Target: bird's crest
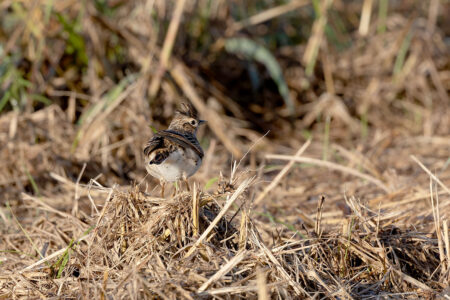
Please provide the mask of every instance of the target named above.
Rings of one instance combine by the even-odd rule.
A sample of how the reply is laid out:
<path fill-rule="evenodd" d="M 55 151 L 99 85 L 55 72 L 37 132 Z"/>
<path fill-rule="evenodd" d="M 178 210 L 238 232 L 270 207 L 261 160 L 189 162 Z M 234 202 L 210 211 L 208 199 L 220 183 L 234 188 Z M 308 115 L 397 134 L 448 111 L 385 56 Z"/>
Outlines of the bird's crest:
<path fill-rule="evenodd" d="M 192 104 L 182 103 L 181 105 L 181 109 L 177 110 L 177 113 L 190 117 L 196 119 L 198 119 L 198 115 L 197 111 Z"/>

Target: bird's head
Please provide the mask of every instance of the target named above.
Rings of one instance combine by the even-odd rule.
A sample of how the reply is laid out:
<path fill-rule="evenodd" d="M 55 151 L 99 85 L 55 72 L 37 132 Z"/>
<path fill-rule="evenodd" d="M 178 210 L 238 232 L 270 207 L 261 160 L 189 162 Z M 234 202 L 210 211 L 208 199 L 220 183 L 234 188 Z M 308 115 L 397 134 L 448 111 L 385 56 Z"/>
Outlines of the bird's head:
<path fill-rule="evenodd" d="M 171 122 L 168 129 L 196 134 L 198 126 L 203 125 L 206 121 L 198 119 L 198 114 L 194 107 L 190 104 L 182 103 L 182 108 L 179 110 L 177 110 L 175 116 Z"/>

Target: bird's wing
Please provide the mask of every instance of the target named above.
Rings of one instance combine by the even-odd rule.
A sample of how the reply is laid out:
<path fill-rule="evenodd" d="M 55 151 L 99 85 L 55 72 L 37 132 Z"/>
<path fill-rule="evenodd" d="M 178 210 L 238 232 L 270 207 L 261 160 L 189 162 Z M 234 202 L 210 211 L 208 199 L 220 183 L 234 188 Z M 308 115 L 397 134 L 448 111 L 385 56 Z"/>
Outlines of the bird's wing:
<path fill-rule="evenodd" d="M 204 154 L 204 153 L 198 141 L 194 135 L 191 135 L 179 133 L 172 130 L 164 130 L 159 132 L 158 131 L 158 135 L 170 141 L 178 144 L 186 148 L 190 148 L 199 155 L 200 158 L 203 158 Z"/>
<path fill-rule="evenodd" d="M 150 139 L 143 150 L 145 155 L 149 160 L 148 164 L 160 164 L 169 156 L 170 152 L 169 148 L 164 146 L 164 139 L 165 138 L 160 135 L 156 134 L 155 136 Z"/>
<path fill-rule="evenodd" d="M 158 148 L 162 147 L 164 145 L 163 141 L 163 137 L 159 136 L 160 135 L 155 135 L 148 141 L 143 151 L 146 156 L 149 156 L 152 152 Z"/>

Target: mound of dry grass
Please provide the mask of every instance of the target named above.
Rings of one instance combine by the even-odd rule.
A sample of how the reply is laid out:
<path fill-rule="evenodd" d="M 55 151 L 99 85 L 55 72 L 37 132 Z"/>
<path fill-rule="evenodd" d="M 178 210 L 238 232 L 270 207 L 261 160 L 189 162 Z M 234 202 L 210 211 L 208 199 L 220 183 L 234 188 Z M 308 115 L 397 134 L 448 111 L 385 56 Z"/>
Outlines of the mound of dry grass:
<path fill-rule="evenodd" d="M 76 184 L 53 173 L 65 192 L 51 197 L 23 196 L 27 209 L 41 211 L 42 217 L 32 217 L 33 223 L 23 227 L 11 210 L 2 215 L 6 225 L 2 237 L 4 246 L 1 281 L 2 297 L 90 297 L 191 299 L 209 297 L 281 298 L 315 297 L 344 298 L 400 297 L 405 298 L 430 297 L 445 288 L 449 278 L 449 268 L 445 254 L 449 247 L 447 220 L 441 224 L 438 203 L 433 202 L 433 214 L 438 235 L 395 226 L 401 213 L 378 208 L 374 211 L 352 196 L 346 199 L 348 211 L 340 228 L 323 225 L 325 198 L 320 199 L 312 224 L 305 223 L 296 231 L 276 230 L 256 218 L 249 202 L 255 183 L 254 179 L 246 179 L 239 183 L 222 179 L 214 193 L 208 193 L 196 187 L 191 193 L 179 191 L 166 199 L 154 197 L 135 186 L 127 188 L 104 188 L 94 181 L 88 185 Z M 49 205 L 56 205 L 58 197 L 69 203 L 71 198 L 85 199 L 78 204 L 90 207 L 91 214 L 85 215 L 86 208 L 73 214 L 68 214 Z M 23 234 L 7 233 L 18 225 Z M 431 186 L 431 193 L 437 200 L 440 194 Z M 47 256 L 49 249 L 60 249 Z M 448 201 L 439 205 L 447 206 Z"/>

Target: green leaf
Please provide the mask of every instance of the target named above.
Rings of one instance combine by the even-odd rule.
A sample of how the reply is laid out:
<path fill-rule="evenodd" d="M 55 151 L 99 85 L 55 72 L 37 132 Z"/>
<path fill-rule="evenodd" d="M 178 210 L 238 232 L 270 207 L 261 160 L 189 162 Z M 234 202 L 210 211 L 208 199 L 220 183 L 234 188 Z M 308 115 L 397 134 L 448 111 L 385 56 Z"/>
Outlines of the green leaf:
<path fill-rule="evenodd" d="M 68 46 L 71 46 L 76 52 L 76 56 L 79 62 L 86 66 L 88 63 L 88 58 L 85 45 L 84 39 L 81 34 L 76 31 L 77 21 L 74 21 L 71 23 L 67 20 L 63 14 L 59 13 L 55 13 L 59 22 L 63 25 L 64 30 L 68 35 Z"/>
<path fill-rule="evenodd" d="M 151 129 L 153 133 L 157 133 L 158 131 L 154 126 L 150 125 L 149 126 Z"/>
<path fill-rule="evenodd" d="M 215 178 L 212 178 L 205 184 L 204 189 L 205 190 L 209 189 L 214 183 L 218 181 L 218 177 L 213 177 Z"/>

